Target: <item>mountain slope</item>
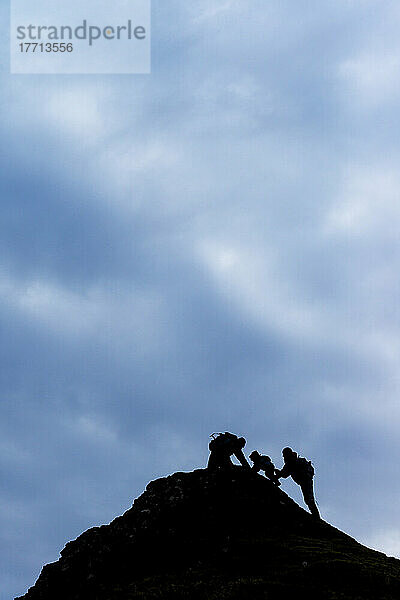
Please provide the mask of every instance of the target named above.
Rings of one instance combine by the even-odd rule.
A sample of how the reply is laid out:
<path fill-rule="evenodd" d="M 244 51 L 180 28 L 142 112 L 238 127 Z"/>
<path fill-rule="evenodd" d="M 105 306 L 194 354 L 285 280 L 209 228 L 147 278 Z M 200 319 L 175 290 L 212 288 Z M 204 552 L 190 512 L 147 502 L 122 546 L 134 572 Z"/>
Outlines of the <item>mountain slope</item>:
<path fill-rule="evenodd" d="M 214 474 L 204 470 L 176 474 L 151 482 L 129 511 L 106 526 L 90 529 L 64 548 L 60 560 L 44 567 L 37 583 L 20 600 L 146 600 L 160 598 L 183 598 L 215 600 L 291 598 L 302 592 L 312 599 L 396 599 L 400 593 L 400 561 L 364 547 L 350 537 L 322 521 L 317 521 L 265 478 L 237 468 L 226 474 Z"/>

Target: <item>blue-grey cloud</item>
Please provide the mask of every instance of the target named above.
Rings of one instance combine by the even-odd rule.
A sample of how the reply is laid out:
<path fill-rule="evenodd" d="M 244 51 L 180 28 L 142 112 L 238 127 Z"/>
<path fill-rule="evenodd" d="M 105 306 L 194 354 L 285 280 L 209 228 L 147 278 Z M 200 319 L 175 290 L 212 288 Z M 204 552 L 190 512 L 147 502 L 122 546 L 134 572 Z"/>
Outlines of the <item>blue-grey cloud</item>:
<path fill-rule="evenodd" d="M 251 8 L 234 0 L 183 3 L 173 0 L 153 6 L 153 75 L 128 77 L 15 77 L 2 70 L 2 118 L 0 255 L 1 397 L 0 509 L 3 597 L 22 594 L 33 582 L 43 564 L 56 559 L 64 543 L 88 527 L 108 521 L 128 507 L 150 478 L 206 464 L 207 438 L 212 431 L 228 429 L 246 435 L 249 447 L 265 450 L 279 466 L 281 448 L 289 443 L 314 460 L 317 470 L 317 495 L 324 516 L 362 541 L 392 554 L 400 551 L 392 532 L 398 530 L 396 508 L 399 491 L 392 465 L 398 453 L 399 326 L 398 291 L 398 123 L 398 8 L 394 2 L 344 0 L 331 4 L 252 1 Z M 301 502 L 296 487 L 285 481 L 284 487 Z"/>

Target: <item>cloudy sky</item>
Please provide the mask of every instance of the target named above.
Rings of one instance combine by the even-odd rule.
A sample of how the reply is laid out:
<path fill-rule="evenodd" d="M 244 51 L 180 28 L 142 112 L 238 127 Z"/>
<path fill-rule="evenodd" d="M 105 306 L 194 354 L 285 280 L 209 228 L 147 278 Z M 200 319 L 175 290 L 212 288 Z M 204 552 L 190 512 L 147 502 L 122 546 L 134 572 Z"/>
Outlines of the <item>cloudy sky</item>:
<path fill-rule="evenodd" d="M 2 44 L 0 108 L 1 229 L 0 244 L 0 462 L 1 600 L 22 594 L 35 582 L 43 564 L 56 560 L 64 545 L 89 527 L 106 523 L 127 509 L 149 480 L 180 470 L 205 466 L 209 433 L 226 429 L 246 436 L 248 452 L 256 448 L 270 455 L 279 467 L 281 447 L 290 445 L 315 462 L 317 498 L 324 518 L 369 546 L 400 557 L 399 477 L 400 294 L 400 140 L 400 5 L 394 0 L 190 0 L 153 0 L 152 75 L 122 76 L 10 76 L 7 42 Z M 3 40 L 8 38 L 8 5 L 4 0 L 0 9 Z M 301 503 L 299 492 L 287 479 L 281 487 Z"/>

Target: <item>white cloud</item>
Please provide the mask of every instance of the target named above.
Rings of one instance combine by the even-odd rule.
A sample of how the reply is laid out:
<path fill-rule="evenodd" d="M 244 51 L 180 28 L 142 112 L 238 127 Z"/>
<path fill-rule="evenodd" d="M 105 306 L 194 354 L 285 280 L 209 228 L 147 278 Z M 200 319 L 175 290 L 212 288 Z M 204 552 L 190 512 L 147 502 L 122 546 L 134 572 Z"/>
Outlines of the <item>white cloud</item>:
<path fill-rule="evenodd" d="M 108 194 L 113 204 L 117 203 L 122 210 L 134 211 L 142 207 L 146 208 L 143 203 L 149 201 L 140 194 L 134 194 L 136 180 L 144 176 L 152 176 L 156 171 L 159 175 L 162 171 L 168 175 L 169 170 L 176 167 L 180 161 L 185 162 L 182 150 L 170 140 L 163 139 L 157 136 L 152 139 L 139 139 L 131 135 L 128 140 L 114 140 L 103 147 L 98 153 L 96 161 L 92 163 L 92 175 L 94 179 L 99 173 L 103 183 L 103 192 Z"/>
<path fill-rule="evenodd" d="M 75 292 L 51 282 L 36 280 L 24 283 L 4 278 L 0 283 L 0 299 L 12 309 L 18 312 L 26 318 L 44 327 L 55 335 L 61 335 L 65 340 L 82 341 L 88 338 L 96 338 L 100 344 L 112 344 L 115 352 L 129 355 L 133 352 L 142 356 L 157 353 L 165 348 L 167 337 L 163 324 L 165 320 L 163 301 L 157 294 L 151 291 L 127 288 L 122 290 L 104 289 L 100 287 L 94 287 Z"/>
<path fill-rule="evenodd" d="M 400 177 L 397 171 L 389 166 L 373 165 L 352 165 L 347 167 L 341 191 L 331 207 L 326 219 L 325 230 L 328 233 L 340 232 L 357 236 L 377 234 L 383 233 L 387 239 L 388 234 L 397 236 L 400 223 Z"/>
<path fill-rule="evenodd" d="M 229 305 L 233 305 L 245 318 L 267 332 L 274 331 L 283 336 L 311 347 L 329 348 L 353 353 L 354 359 L 366 359 L 383 368 L 389 378 L 393 378 L 400 367 L 400 330 L 391 323 L 387 325 L 380 315 L 379 307 L 371 303 L 370 290 L 367 285 L 360 293 L 357 285 L 349 290 L 354 303 L 351 307 L 328 303 L 322 297 L 319 302 L 307 300 L 290 278 L 284 278 L 279 261 L 272 250 L 247 247 L 207 240 L 202 242 L 198 248 L 198 255 L 209 273 L 216 287 Z M 376 412 L 376 399 L 374 390 L 371 397 L 361 396 L 358 404 L 368 411 Z M 392 409 L 391 397 L 386 397 L 385 402 L 388 411 Z M 387 295 L 392 289 L 393 280 L 389 279 L 388 286 L 385 290 Z M 334 398 L 340 398 L 335 390 Z M 389 392 L 385 386 L 385 394 Z M 386 418 L 387 411 L 382 415 Z"/>
<path fill-rule="evenodd" d="M 43 117 L 46 121 L 47 128 L 58 131 L 66 136 L 68 140 L 85 145 L 89 143 L 99 143 L 105 136 L 113 122 L 112 115 L 106 113 L 102 105 L 105 94 L 101 94 L 99 90 L 95 90 L 75 87 L 70 87 L 59 90 L 53 90 L 48 96 L 43 108 Z"/>
<path fill-rule="evenodd" d="M 240 7 L 240 2 L 237 0 L 213 0 L 212 2 L 208 1 L 202 4 L 201 8 L 199 8 L 197 16 L 193 17 L 193 21 L 199 23 L 210 20 L 214 19 L 222 14 L 232 11 Z"/>
<path fill-rule="evenodd" d="M 69 333 L 79 337 L 95 330 L 100 318 L 100 309 L 98 299 L 90 295 L 86 297 L 69 291 L 54 284 L 42 281 L 34 281 L 24 284 L 10 280 L 3 279 L 0 286 L 0 297 L 12 307 L 16 308 L 33 320 L 41 322 L 57 332 Z"/>
<path fill-rule="evenodd" d="M 388 52 L 376 51 L 363 54 L 354 58 L 348 59 L 341 63 L 338 70 L 339 76 L 344 85 L 344 97 L 353 109 L 374 109 L 398 98 L 400 91 L 400 63 L 399 48 Z"/>
<path fill-rule="evenodd" d="M 90 415 L 92 416 L 83 415 L 79 416 L 75 424 L 76 430 L 77 432 L 86 438 L 97 443 L 113 443 L 117 442 L 117 435 L 116 431 L 112 429 L 110 425 L 102 422 L 101 421 L 98 416 Z"/>
<path fill-rule="evenodd" d="M 45 88 L 32 86 L 29 103 L 22 102 L 21 95 L 26 87 L 17 81 L 11 88 L 11 103 L 10 110 L 12 121 L 8 123 L 15 130 L 27 133 L 33 136 L 40 134 L 44 140 L 57 137 L 58 143 L 62 146 L 79 144 L 78 148 L 92 144 L 100 143 L 103 138 L 121 124 L 117 111 L 109 111 L 109 104 L 111 91 L 100 85 L 78 85 L 72 81 L 61 87 L 52 85 Z"/>
<path fill-rule="evenodd" d="M 265 251 L 261 254 L 258 249 L 252 250 L 245 248 L 213 241 L 204 241 L 198 248 L 199 255 L 219 289 L 229 301 L 233 301 L 237 307 L 249 318 L 253 320 L 260 326 L 277 331 L 291 337 L 308 339 L 322 330 L 319 315 L 313 309 L 300 301 L 290 283 L 282 281 L 277 263 L 274 259 L 273 252 L 269 254 Z"/>

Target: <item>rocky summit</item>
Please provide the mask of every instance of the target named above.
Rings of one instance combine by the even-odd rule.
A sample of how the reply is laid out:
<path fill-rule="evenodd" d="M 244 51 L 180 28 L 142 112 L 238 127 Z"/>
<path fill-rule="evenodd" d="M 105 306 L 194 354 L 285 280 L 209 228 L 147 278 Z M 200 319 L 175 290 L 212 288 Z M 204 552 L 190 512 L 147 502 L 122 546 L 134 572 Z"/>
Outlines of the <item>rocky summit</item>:
<path fill-rule="evenodd" d="M 144 600 L 169 598 L 198 600 L 251 599 L 279 600 L 303 596 L 309 599 L 398 599 L 400 595 L 400 561 L 364 547 L 350 537 L 324 522 L 316 520 L 264 477 L 237 467 L 229 473 L 210 473 L 206 470 L 175 474 L 152 482 L 126 513 L 105 526 L 92 528 L 65 546 L 58 561 L 44 567 L 36 584 L 20 600 Z"/>

